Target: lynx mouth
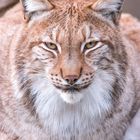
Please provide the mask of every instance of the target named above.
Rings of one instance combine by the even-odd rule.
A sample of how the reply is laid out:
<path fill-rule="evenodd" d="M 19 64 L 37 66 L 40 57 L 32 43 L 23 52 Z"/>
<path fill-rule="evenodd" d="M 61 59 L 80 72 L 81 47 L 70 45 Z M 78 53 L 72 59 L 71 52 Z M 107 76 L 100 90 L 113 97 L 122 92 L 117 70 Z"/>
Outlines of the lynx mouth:
<path fill-rule="evenodd" d="M 61 86 L 57 86 L 55 85 L 56 88 L 60 90 L 59 91 L 58 94 L 59 92 L 60 96 L 64 102 L 68 103 L 69 104 L 75 104 L 79 102 L 83 99 L 84 95 L 85 94 L 81 94 L 85 92 L 82 92 L 82 90 L 88 88 L 88 86 L 91 84 L 86 84 L 88 85 L 75 85 L 71 86 L 73 85 L 69 86 L 71 85 L 63 86 L 65 85 Z"/>
<path fill-rule="evenodd" d="M 55 87 L 63 91 L 64 92 L 73 93 L 80 92 L 80 91 L 89 87 L 90 83 L 89 83 L 85 85 L 71 85 L 61 86 L 55 85 Z"/>
<path fill-rule="evenodd" d="M 86 93 L 86 91 L 81 91 L 87 88 L 91 85 L 91 82 L 87 82 L 89 83 L 78 84 L 72 85 L 60 85 L 54 84 L 54 86 L 58 89 L 58 93 L 59 93 L 62 100 L 66 103 L 71 104 L 75 104 L 83 100 L 83 99 L 85 95 L 82 93 Z"/>

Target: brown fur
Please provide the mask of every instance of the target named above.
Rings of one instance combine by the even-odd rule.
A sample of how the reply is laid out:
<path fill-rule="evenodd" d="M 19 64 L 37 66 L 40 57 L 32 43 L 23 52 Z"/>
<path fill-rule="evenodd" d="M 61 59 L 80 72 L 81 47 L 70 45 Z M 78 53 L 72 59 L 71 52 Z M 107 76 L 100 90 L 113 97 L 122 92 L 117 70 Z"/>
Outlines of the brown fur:
<path fill-rule="evenodd" d="M 114 109 L 109 112 L 104 116 L 105 121 L 102 121 L 101 125 L 97 127 L 96 132 L 91 134 L 95 140 L 99 139 L 116 140 L 121 140 L 132 119 L 137 112 L 140 106 L 140 87 L 139 89 L 140 80 L 139 71 L 140 73 L 139 65 L 140 59 L 139 55 L 140 47 L 140 24 L 138 20 L 129 15 L 123 15 L 120 22 L 120 28 L 117 26 L 101 18 L 95 13 L 91 14 L 92 10 L 85 7 L 94 1 L 88 2 L 85 0 L 76 0 L 70 1 L 60 0 L 62 1 L 52 0 L 52 4 L 59 7 L 56 11 L 52 11 L 52 17 L 46 18 L 37 17 L 40 22 L 37 22 L 35 18 L 30 17 L 29 21 L 25 21 L 23 18 L 23 13 L 20 5 L 15 6 L 14 8 L 7 12 L 5 16 L 0 19 L 0 53 L 1 51 L 0 61 L 0 137 L 4 140 L 12 140 L 16 139 L 27 140 L 49 140 L 49 139 L 56 140 L 60 139 L 56 136 L 52 136 L 50 131 L 45 132 L 43 128 L 43 124 L 40 120 L 38 112 L 36 112 L 35 103 L 36 96 L 32 96 L 29 94 L 31 89 L 26 89 L 26 87 L 30 87 L 33 82 L 29 80 L 25 83 L 21 76 L 27 76 L 26 73 L 31 77 L 38 74 L 38 72 L 42 73 L 42 67 L 46 64 L 41 58 L 40 60 L 44 64 L 34 61 L 32 54 L 32 48 L 39 45 L 42 41 L 39 37 L 47 32 L 53 39 L 52 31 L 54 27 L 59 26 L 56 36 L 56 40 L 63 46 L 62 54 L 55 58 L 55 56 L 47 52 L 48 56 L 53 59 L 54 66 L 50 73 L 52 79 L 56 86 L 65 90 L 65 86 L 61 85 L 61 77 L 72 75 L 76 75 L 80 76 L 82 73 L 84 86 L 78 88 L 79 92 L 83 88 L 87 88 L 95 72 L 89 65 L 92 62 L 88 60 L 86 64 L 84 56 L 80 53 L 80 49 L 77 47 L 81 44 L 86 36 L 87 31 L 83 30 L 79 34 L 78 30 L 82 27 L 82 23 L 91 23 L 95 26 L 91 29 L 96 32 L 100 31 L 100 35 L 103 43 L 105 43 L 110 46 L 110 53 L 106 56 L 110 59 L 101 61 L 102 70 L 108 68 L 108 65 L 114 63 L 110 60 L 114 60 L 118 62 L 123 76 L 122 80 L 117 81 L 113 88 L 113 102 L 112 102 Z M 13 80 L 14 82 L 13 75 L 18 79 L 18 84 L 20 91 L 19 96 L 24 94 L 21 100 L 17 100 L 14 95 Z M 102 55 L 98 51 L 95 53 L 88 53 L 88 58 L 94 58 L 95 55 Z M 80 4 L 78 10 L 73 7 L 66 4 L 68 3 L 73 4 L 75 2 Z M 82 134 L 82 138 L 79 140 L 92 140 L 86 134 Z M 71 140 L 76 140 L 76 136 L 71 136 Z M 33 62 L 33 67 L 30 67 L 30 62 Z M 109 69 L 113 76 L 114 75 L 113 70 Z M 125 48 L 114 47 L 112 46 L 121 46 Z M 124 94 L 122 93 L 124 86 L 125 87 Z M 45 11 L 41 11 L 42 15 Z M 27 12 L 25 16 L 29 16 Z M 127 83 L 127 88 L 124 85 Z M 131 84 L 135 82 L 132 86 Z"/>

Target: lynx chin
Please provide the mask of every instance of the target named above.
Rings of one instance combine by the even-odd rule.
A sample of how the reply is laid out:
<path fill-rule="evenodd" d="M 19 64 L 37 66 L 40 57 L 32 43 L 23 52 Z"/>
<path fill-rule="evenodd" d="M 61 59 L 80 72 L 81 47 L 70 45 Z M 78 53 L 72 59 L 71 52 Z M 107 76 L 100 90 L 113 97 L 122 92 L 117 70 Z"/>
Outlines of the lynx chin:
<path fill-rule="evenodd" d="M 135 132 L 139 131 L 132 126 L 136 124 L 140 129 L 140 115 L 139 111 L 140 105 L 140 41 L 135 37 L 140 35 L 140 23 L 135 19 L 129 15 L 121 15 L 123 0 L 21 0 L 20 3 L 7 12 L 0 20 L 0 112 L 0 139 L 5 140 L 139 140 L 140 134 Z"/>

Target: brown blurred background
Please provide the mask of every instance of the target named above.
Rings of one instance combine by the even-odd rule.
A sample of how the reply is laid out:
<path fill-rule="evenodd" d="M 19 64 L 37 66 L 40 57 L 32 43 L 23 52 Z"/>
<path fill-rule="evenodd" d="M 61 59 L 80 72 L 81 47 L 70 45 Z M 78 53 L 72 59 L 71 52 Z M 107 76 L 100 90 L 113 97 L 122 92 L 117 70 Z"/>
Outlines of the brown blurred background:
<path fill-rule="evenodd" d="M 130 13 L 135 16 L 139 18 L 140 20 L 140 0 L 125 0 L 124 6 L 124 10 L 122 11 L 129 13 Z M 20 0 L 0 0 L 0 9 L 3 9 L 1 10 L 0 11 L 0 15 L 2 16 L 6 8 L 4 7 L 7 7 L 7 3 L 8 5 L 8 7 L 12 5 L 18 1 Z"/>
<path fill-rule="evenodd" d="M 124 12 L 130 13 L 135 16 L 139 18 L 140 20 L 140 0 L 125 0 L 124 7 Z"/>

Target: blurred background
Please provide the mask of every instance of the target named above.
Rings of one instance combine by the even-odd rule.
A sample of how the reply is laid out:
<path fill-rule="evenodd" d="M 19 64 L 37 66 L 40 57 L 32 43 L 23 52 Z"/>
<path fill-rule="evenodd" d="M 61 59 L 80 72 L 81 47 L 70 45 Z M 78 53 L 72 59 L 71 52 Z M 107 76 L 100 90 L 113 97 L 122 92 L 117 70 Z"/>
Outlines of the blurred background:
<path fill-rule="evenodd" d="M 140 20 L 140 0 L 125 0 L 124 8 L 124 12 L 130 13 L 135 16 L 139 18 Z"/>
<path fill-rule="evenodd" d="M 130 13 L 140 19 L 140 0 L 125 0 L 124 9 L 123 11 L 129 13 Z M 0 15 L 2 16 L 4 14 L 5 10 L 6 9 L 10 7 L 19 1 L 20 0 L 0 0 Z"/>

